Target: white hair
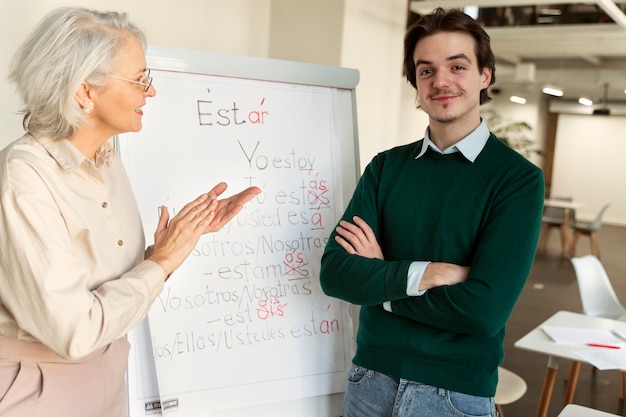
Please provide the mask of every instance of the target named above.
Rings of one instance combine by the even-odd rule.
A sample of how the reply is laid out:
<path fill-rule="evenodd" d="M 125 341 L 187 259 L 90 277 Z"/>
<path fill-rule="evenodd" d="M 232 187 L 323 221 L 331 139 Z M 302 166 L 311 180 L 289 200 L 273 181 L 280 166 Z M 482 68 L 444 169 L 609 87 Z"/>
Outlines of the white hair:
<path fill-rule="evenodd" d="M 129 21 L 125 13 L 103 12 L 81 8 L 62 7 L 54 10 L 45 16 L 16 52 L 13 58 L 9 79 L 14 82 L 23 102 L 23 125 L 25 130 L 35 136 L 48 136 L 52 138 L 63 138 L 73 136 L 78 125 L 88 122 L 75 97 L 75 95 L 83 80 L 97 87 L 107 83 L 105 75 L 114 69 L 116 57 L 130 35 L 138 39 L 145 49 L 146 43 L 145 35 L 139 28 Z"/>

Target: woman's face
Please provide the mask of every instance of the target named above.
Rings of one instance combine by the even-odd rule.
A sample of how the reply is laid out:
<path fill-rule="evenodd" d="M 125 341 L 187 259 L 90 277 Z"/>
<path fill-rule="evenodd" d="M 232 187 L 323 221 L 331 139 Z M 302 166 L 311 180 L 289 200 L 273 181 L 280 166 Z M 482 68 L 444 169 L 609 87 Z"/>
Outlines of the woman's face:
<path fill-rule="evenodd" d="M 120 133 L 141 131 L 142 125 L 143 107 L 146 103 L 146 97 L 153 97 L 157 94 L 155 88 L 151 86 L 146 90 L 145 86 L 130 81 L 146 82 L 146 62 L 144 52 L 140 43 L 135 37 L 129 36 L 125 46 L 121 50 L 116 60 L 117 63 L 114 70 L 109 74 L 108 83 L 104 86 L 95 90 L 93 100 L 94 104 L 90 119 L 95 129 L 110 137 Z"/>

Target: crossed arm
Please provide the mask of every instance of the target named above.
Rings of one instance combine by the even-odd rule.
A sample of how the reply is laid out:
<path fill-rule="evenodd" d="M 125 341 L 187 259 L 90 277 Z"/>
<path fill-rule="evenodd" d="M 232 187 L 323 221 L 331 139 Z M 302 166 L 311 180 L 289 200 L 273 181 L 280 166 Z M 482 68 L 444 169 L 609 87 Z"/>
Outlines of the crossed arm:
<path fill-rule="evenodd" d="M 383 252 L 372 229 L 364 220 L 357 216 L 353 216 L 353 223 L 342 220 L 336 228 L 337 235 L 335 238 L 336 242 L 349 254 L 354 254 L 369 258 L 375 258 L 384 260 Z M 438 286 L 455 284 L 466 280 L 471 268 L 449 263 L 437 262 L 430 262 L 424 271 L 422 278 L 419 282 L 419 291 L 424 291 Z"/>

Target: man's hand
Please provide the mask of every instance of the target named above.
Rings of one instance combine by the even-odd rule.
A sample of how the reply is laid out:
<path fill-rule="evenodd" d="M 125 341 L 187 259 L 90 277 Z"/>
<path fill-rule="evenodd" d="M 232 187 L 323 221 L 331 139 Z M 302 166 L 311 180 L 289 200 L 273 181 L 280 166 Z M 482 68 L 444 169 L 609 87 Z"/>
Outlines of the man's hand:
<path fill-rule="evenodd" d="M 438 286 L 451 285 L 462 282 L 465 282 L 471 268 L 450 263 L 436 262 L 431 262 L 426 268 L 419 286 L 419 291 L 427 290 Z"/>
<path fill-rule="evenodd" d="M 384 260 L 382 250 L 370 226 L 364 220 L 357 216 L 353 217 L 354 224 L 341 220 L 335 231 L 339 234 L 335 238 L 336 242 L 347 252 L 351 254 L 356 254 L 364 257 Z"/>

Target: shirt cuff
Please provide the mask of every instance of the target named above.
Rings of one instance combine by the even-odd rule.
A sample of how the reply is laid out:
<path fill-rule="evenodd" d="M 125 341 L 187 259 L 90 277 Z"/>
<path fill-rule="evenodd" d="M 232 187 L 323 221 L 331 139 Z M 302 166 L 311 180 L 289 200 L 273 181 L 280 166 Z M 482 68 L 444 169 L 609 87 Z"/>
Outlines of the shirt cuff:
<path fill-rule="evenodd" d="M 408 272 L 407 283 L 407 289 L 406 291 L 408 296 L 420 296 L 424 294 L 427 290 L 419 290 L 419 286 L 423 277 L 426 268 L 430 263 L 430 261 L 415 261 L 410 264 Z"/>
<path fill-rule="evenodd" d="M 146 284 L 150 292 L 150 298 L 155 299 L 162 292 L 166 278 L 163 270 L 160 265 L 150 260 L 145 260 L 133 268 L 132 272 L 137 274 Z"/>
<path fill-rule="evenodd" d="M 419 286 L 421 282 L 424 272 L 426 268 L 430 263 L 430 261 L 415 261 L 410 264 L 408 272 L 407 281 L 407 288 L 406 292 L 408 296 L 420 296 L 424 294 L 427 290 L 419 290 Z M 384 310 L 388 312 L 392 312 L 391 302 L 387 301 L 382 304 Z"/>

